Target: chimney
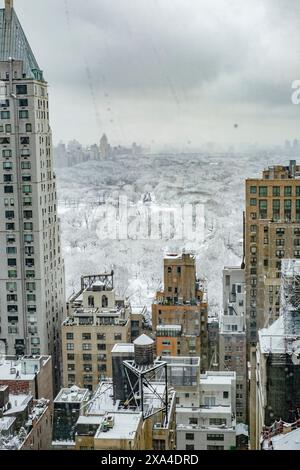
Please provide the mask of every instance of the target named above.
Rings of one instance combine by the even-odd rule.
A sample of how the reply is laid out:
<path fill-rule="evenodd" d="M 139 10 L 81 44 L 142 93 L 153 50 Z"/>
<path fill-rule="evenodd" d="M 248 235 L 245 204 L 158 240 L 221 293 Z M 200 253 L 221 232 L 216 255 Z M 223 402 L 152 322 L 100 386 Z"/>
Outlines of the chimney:
<path fill-rule="evenodd" d="M 5 0 L 5 13 L 6 19 L 7 21 L 11 21 L 12 15 L 13 4 L 13 0 Z"/>

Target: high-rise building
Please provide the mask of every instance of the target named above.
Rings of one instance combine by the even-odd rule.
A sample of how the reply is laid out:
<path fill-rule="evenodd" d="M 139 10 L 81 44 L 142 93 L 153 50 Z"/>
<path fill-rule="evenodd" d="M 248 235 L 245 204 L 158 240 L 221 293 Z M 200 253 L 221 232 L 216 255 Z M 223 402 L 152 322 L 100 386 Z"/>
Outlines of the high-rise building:
<path fill-rule="evenodd" d="M 201 357 L 201 369 L 207 370 L 208 362 L 207 310 L 208 308 L 206 293 L 201 283 L 196 277 L 196 264 L 195 257 L 189 253 L 180 254 L 169 254 L 164 259 L 164 289 L 156 294 L 156 298 L 152 306 L 152 322 L 153 330 L 156 335 L 156 352 L 158 356 L 162 355 L 181 356 L 194 356 Z"/>
<path fill-rule="evenodd" d="M 300 258 L 300 166 L 291 160 L 288 166 L 279 165 L 271 167 L 264 171 L 261 179 L 246 179 L 245 246 L 245 266 L 247 337 L 248 343 L 254 346 L 256 345 L 258 329 L 266 327 L 279 317 L 279 289 L 282 258 Z"/>
<path fill-rule="evenodd" d="M 64 267 L 60 245 L 59 222 L 57 216 L 56 180 L 53 170 L 52 143 L 51 130 L 49 122 L 49 107 L 47 85 L 42 71 L 38 65 L 13 7 L 13 0 L 5 0 L 5 9 L 0 9 L 0 77 L 1 81 L 0 100 L 0 151 L 1 155 L 0 178 L 0 276 L 1 322 L 0 341 L 4 342 L 6 354 L 51 354 L 53 358 L 55 381 L 59 383 L 60 371 L 60 328 L 64 313 L 65 296 Z"/>
<path fill-rule="evenodd" d="M 223 311 L 220 318 L 219 351 L 219 367 L 221 371 L 227 370 L 236 372 L 236 419 L 238 423 L 246 423 L 247 417 L 247 367 L 246 344 L 246 323 L 245 319 L 246 297 L 244 270 L 237 267 L 225 267 L 223 271 Z"/>

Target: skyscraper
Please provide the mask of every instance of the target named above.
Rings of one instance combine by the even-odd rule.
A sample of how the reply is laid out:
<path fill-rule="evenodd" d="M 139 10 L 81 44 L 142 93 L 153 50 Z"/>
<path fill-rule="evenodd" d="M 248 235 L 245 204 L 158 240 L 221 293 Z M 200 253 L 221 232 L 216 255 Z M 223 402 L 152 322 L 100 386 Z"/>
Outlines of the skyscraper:
<path fill-rule="evenodd" d="M 49 114 L 47 84 L 34 56 L 13 7 L 13 0 L 5 0 L 5 9 L 0 9 L 0 161 L 0 313 L 1 325 L 0 338 L 7 354 L 52 354 L 56 381 L 58 384 L 60 372 L 60 328 L 64 315 L 65 296 L 64 265 L 61 253 L 55 177 L 53 170 L 52 141 Z"/>
<path fill-rule="evenodd" d="M 288 166 L 277 165 L 269 168 L 263 172 L 262 179 L 246 179 L 245 249 L 246 312 L 247 320 L 247 336 L 248 344 L 255 346 L 257 339 L 257 330 L 266 327 L 277 319 L 279 315 L 280 304 L 279 291 L 280 287 L 281 259 L 286 258 L 300 258 L 300 166 L 291 160 Z"/>

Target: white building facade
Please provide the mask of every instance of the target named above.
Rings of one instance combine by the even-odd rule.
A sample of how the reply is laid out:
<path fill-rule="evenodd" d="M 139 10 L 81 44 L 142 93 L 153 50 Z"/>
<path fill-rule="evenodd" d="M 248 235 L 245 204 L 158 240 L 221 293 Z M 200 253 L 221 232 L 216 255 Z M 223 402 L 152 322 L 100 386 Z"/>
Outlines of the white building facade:
<path fill-rule="evenodd" d="M 220 317 L 219 348 L 219 367 L 220 371 L 227 370 L 236 372 L 236 417 L 238 423 L 247 423 L 247 367 L 246 344 L 246 319 L 245 314 L 246 296 L 245 279 L 244 270 L 237 267 L 225 267 L 223 271 L 223 311 Z"/>
<path fill-rule="evenodd" d="M 176 406 L 176 422 L 177 450 L 230 450 L 236 448 L 235 411 L 236 377 L 235 372 L 213 372 L 209 371 L 200 375 L 200 403 L 196 406 L 187 406 L 187 402 L 182 406 Z"/>

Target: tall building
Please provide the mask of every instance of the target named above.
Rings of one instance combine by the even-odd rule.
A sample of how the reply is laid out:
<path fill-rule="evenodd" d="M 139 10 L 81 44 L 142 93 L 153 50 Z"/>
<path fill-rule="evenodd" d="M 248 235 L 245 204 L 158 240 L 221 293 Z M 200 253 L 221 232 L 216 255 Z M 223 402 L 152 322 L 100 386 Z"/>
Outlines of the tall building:
<path fill-rule="evenodd" d="M 71 299 L 69 305 L 69 315 L 62 324 L 63 377 L 63 383 L 66 388 L 75 385 L 92 390 L 98 386 L 100 380 L 112 377 L 112 349 L 116 343 L 129 343 L 138 336 L 143 322 L 143 308 L 132 312 L 130 304 L 127 300 L 118 298 L 114 286 L 114 276 L 113 272 L 109 274 L 102 274 L 91 276 L 82 276 L 81 281 L 81 289 Z"/>
<path fill-rule="evenodd" d="M 245 246 L 245 266 L 247 337 L 249 344 L 256 346 L 258 329 L 266 327 L 279 317 L 279 292 L 281 265 L 282 258 L 300 258 L 300 166 L 291 160 L 288 166 L 279 165 L 271 167 L 264 171 L 261 179 L 246 179 Z"/>
<path fill-rule="evenodd" d="M 152 320 L 153 330 L 156 336 L 156 352 L 158 356 L 163 355 L 180 356 L 196 356 L 201 357 L 201 366 L 203 370 L 207 370 L 208 364 L 208 353 L 207 312 L 208 307 L 206 293 L 200 282 L 196 276 L 196 264 L 195 257 L 189 253 L 180 254 L 169 254 L 164 259 L 164 289 L 156 294 L 156 298 L 152 306 Z"/>
<path fill-rule="evenodd" d="M 300 295 L 300 260 L 285 259 L 282 263 L 281 296 L 280 316 L 271 326 L 260 330 L 258 334 L 259 338 L 256 351 L 256 367 L 254 379 L 250 381 L 250 417 L 251 449 L 259 449 L 265 433 L 269 433 L 274 422 L 282 420 L 291 424 L 300 418 Z"/>
<path fill-rule="evenodd" d="M 236 372 L 236 418 L 238 423 L 246 423 L 247 419 L 247 366 L 246 343 L 246 318 L 245 314 L 246 302 L 246 295 L 244 270 L 237 267 L 225 267 L 223 271 L 223 312 L 220 318 L 219 351 L 219 367 L 221 371 L 227 370 Z"/>
<path fill-rule="evenodd" d="M 51 130 L 49 122 L 49 108 L 47 84 L 34 56 L 13 7 L 13 0 L 5 0 L 5 9 L 0 9 L 0 76 L 1 80 L 0 123 L 0 149 L 2 161 L 0 168 L 0 247 L 1 251 L 0 264 L 0 310 L 1 324 L 0 341 L 4 342 L 6 353 L 13 355 L 31 354 L 35 355 L 51 354 L 53 358 L 55 381 L 59 384 L 60 374 L 60 328 L 64 313 L 65 296 L 64 279 L 64 267 L 60 245 L 59 222 L 57 216 L 56 180 L 53 170 L 52 143 Z"/>

